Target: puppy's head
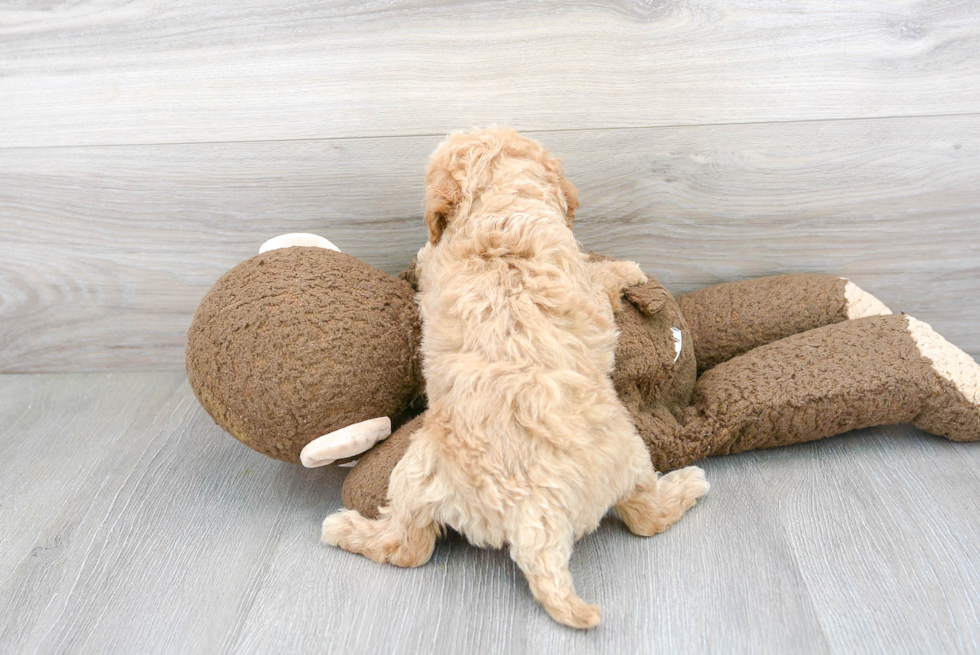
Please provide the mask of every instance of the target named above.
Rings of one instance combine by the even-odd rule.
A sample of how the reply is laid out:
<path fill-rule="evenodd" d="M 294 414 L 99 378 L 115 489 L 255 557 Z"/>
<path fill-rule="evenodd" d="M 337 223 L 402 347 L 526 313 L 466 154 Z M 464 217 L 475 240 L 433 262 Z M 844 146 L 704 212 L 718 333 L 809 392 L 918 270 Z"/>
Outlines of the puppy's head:
<path fill-rule="evenodd" d="M 578 201 L 577 191 L 564 175 L 560 160 L 552 156 L 538 142 L 522 136 L 513 129 L 495 126 L 468 133 L 457 132 L 450 134 L 431 156 L 427 170 L 425 186 L 426 211 L 425 218 L 429 232 L 429 243 L 436 244 L 450 223 L 462 212 L 468 211 L 474 200 L 487 188 L 499 183 L 500 179 L 517 171 L 537 182 L 543 200 L 554 204 L 566 217 L 567 225 L 571 227 Z"/>

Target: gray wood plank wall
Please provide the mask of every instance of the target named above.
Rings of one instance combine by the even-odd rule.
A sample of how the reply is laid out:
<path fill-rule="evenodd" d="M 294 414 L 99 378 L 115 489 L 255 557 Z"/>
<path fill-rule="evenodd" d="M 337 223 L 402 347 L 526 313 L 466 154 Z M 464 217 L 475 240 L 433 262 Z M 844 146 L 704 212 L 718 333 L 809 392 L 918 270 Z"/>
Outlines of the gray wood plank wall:
<path fill-rule="evenodd" d="M 980 353 L 980 25 L 974 2 L 949 0 L 899 5 L 839 2 L 545 2 L 237 3 L 17 3 L 0 11 L 0 372 L 181 369 L 184 335 L 194 309 L 213 281 L 271 236 L 290 231 L 319 232 L 373 265 L 396 273 L 423 242 L 421 186 L 426 158 L 446 131 L 499 121 L 529 132 L 565 159 L 569 175 L 582 191 L 578 233 L 585 247 L 638 261 L 676 293 L 722 281 L 783 272 L 815 271 L 846 275 L 893 307 L 925 320 L 972 354 Z"/>
<path fill-rule="evenodd" d="M 4 12 L 0 57 L 6 73 L 0 80 L 0 124 L 13 125 L 0 139 L 7 146 L 271 140 L 433 134 L 475 123 L 503 120 L 528 131 L 971 113 L 980 106 L 980 69 L 975 64 L 980 25 L 973 0 L 879 3 L 820 0 L 804 3 L 781 0 L 642 1 L 634 0 L 457 1 L 419 0 L 324 2 L 145 0 L 141 2 L 19 3 Z"/>

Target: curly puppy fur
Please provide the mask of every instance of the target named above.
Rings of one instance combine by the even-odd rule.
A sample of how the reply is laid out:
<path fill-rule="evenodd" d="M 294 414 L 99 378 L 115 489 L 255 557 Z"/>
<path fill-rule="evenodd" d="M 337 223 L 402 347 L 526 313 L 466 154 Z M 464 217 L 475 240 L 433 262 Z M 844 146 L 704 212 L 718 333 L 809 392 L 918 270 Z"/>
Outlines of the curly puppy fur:
<path fill-rule="evenodd" d="M 422 348 L 429 403 L 425 421 L 390 477 L 389 504 L 375 521 L 348 510 L 325 519 L 322 540 L 381 562 L 415 567 L 429 560 L 442 525 L 452 526 L 477 546 L 509 547 L 511 555 L 526 576 L 533 594 L 556 621 L 577 628 L 593 627 L 600 621 L 600 610 L 577 597 L 568 566 L 574 540 L 594 529 L 612 505 L 632 532 L 649 537 L 670 527 L 708 488 L 701 470 L 693 466 L 658 478 L 646 449 L 610 381 L 618 335 L 612 315 L 623 288 L 647 281 L 635 263 L 612 261 L 589 263 L 570 230 L 578 196 L 559 164 L 541 145 L 509 129 L 492 128 L 468 134 L 454 133 L 433 153 L 426 176 L 428 243 L 419 253 Z"/>

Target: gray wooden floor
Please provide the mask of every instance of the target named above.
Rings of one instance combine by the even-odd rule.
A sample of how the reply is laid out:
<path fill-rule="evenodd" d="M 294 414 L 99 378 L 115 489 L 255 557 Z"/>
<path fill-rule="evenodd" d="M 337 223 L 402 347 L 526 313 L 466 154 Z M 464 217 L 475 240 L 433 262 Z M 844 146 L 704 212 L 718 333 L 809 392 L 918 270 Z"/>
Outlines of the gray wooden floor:
<path fill-rule="evenodd" d="M 273 461 L 249 450 L 215 427 L 194 399 L 182 374 L 156 373 L 0 375 L 0 653 L 381 653 L 641 653 L 977 653 L 980 645 L 980 446 L 952 443 L 904 426 L 863 431 L 808 445 L 706 460 L 712 492 L 675 527 L 655 538 L 637 539 L 611 517 L 577 545 L 571 568 L 582 595 L 603 607 L 604 623 L 587 634 L 556 625 L 534 602 L 521 575 L 504 552 L 474 549 L 455 535 L 439 543 L 431 563 L 412 571 L 383 566 L 318 543 L 320 520 L 338 506 L 342 469 L 310 470 Z"/>

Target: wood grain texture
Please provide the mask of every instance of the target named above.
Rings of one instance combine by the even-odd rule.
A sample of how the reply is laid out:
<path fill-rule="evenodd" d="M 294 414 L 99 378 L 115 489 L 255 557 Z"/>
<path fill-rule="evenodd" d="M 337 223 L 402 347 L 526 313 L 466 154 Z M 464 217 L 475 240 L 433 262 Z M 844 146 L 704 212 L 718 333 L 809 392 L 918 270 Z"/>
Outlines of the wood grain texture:
<path fill-rule="evenodd" d="M 504 551 L 477 550 L 456 535 L 438 545 L 432 562 L 416 570 L 391 570 L 358 556 L 312 546 L 309 527 L 298 523 L 288 528 L 283 541 L 295 544 L 296 553 L 281 553 L 273 563 L 236 645 L 242 652 L 261 653 L 282 649 L 299 654 L 325 635 L 338 635 L 334 646 L 341 652 L 537 653 L 566 652 L 604 653 L 649 652 L 664 644 L 679 652 L 828 653 L 819 623 L 758 473 L 738 473 L 734 462 L 710 462 L 713 483 L 734 492 L 708 500 L 668 532 L 651 539 L 636 538 L 612 517 L 577 545 L 571 567 L 579 594 L 602 607 L 604 626 L 591 633 L 574 632 L 556 625 L 535 603 L 520 572 Z M 739 543 L 722 558 L 714 557 L 704 539 L 709 531 L 716 543 Z M 338 575 L 308 574 L 309 569 L 339 571 Z"/>
<path fill-rule="evenodd" d="M 555 625 L 533 600 L 521 575 L 504 551 L 476 549 L 454 535 L 439 542 L 432 562 L 411 571 L 384 566 L 318 543 L 320 520 L 339 506 L 342 469 L 308 470 L 271 460 L 247 449 L 212 425 L 179 373 L 0 375 L 0 611 L 0 651 L 7 653 L 260 653 L 661 652 L 748 653 L 973 653 L 978 647 L 976 589 L 980 581 L 978 444 L 955 444 L 908 427 L 878 428 L 806 445 L 704 461 L 713 490 L 680 523 L 650 540 L 634 537 L 613 517 L 577 545 L 571 568 L 582 597 L 601 604 L 605 623 L 586 634 Z"/>
<path fill-rule="evenodd" d="M 392 273 L 400 271 L 426 239 L 421 216 L 424 165 L 439 136 L 289 142 L 0 150 L 0 371 L 181 369 L 186 328 L 201 297 L 223 272 L 254 253 L 265 239 L 284 232 L 307 231 L 325 235 L 351 254 Z M 970 353 L 980 353 L 980 179 L 980 116 L 967 116 L 545 133 L 532 133 L 565 160 L 567 173 L 582 191 L 577 233 L 585 247 L 636 261 L 676 293 L 724 281 L 788 272 L 823 272 L 847 276 L 891 306 L 925 321 Z"/>
<path fill-rule="evenodd" d="M 968 113 L 980 108 L 980 17 L 972 0 L 882 3 L 823 0 L 803 4 L 786 0 L 635 1 L 631 0 L 507 2 L 422 0 L 310 3 L 255 0 L 245 3 L 147 0 L 88 2 L 20 2 L 0 7 L 0 147 L 295 139 L 434 134 L 477 124 L 502 121 L 523 130 L 556 130 Z"/>
<path fill-rule="evenodd" d="M 980 652 L 980 603 L 975 592 L 980 585 L 980 474 L 977 443 L 957 445 L 904 425 L 865 432 L 861 441 L 846 436 L 821 443 L 755 453 L 772 490 L 778 514 L 796 553 L 802 576 L 814 602 L 829 643 L 835 652 L 942 653 Z M 825 583 L 830 575 L 837 581 L 832 586 Z"/>
<path fill-rule="evenodd" d="M 38 652 L 156 652 L 217 653 L 247 607 L 282 530 L 282 521 L 292 510 L 293 486 L 312 483 L 339 496 L 340 470 L 310 472 L 296 467 L 281 467 L 245 448 L 220 431 L 200 409 L 181 374 L 128 374 L 97 376 L 3 376 L 0 388 L 4 394 L 3 418 L 15 419 L 5 434 L 0 494 L 0 546 L 5 554 L 0 574 L 0 652 Z"/>

